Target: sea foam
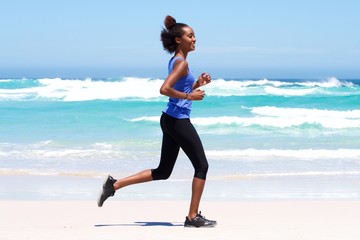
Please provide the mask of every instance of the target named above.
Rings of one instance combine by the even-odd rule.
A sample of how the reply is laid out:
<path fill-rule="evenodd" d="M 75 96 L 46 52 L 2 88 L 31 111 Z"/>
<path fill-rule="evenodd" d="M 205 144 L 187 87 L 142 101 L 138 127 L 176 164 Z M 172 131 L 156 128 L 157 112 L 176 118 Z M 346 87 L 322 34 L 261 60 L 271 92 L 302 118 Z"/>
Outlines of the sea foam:
<path fill-rule="evenodd" d="M 335 111 L 335 110 L 310 109 L 298 108 L 284 108 L 268 106 L 258 107 L 250 108 L 253 115 L 248 117 L 230 116 L 206 117 L 193 117 L 191 120 L 193 124 L 200 126 L 227 125 L 250 126 L 258 125 L 259 126 L 264 126 L 282 128 L 293 127 L 307 125 L 310 127 L 315 127 L 320 126 L 324 128 L 337 129 L 356 128 L 360 128 L 360 110 Z M 159 116 L 143 116 L 129 120 L 127 121 L 139 122 L 143 121 L 154 122 L 159 122 Z"/>
<path fill-rule="evenodd" d="M 79 101 L 102 100 L 117 100 L 130 98 L 145 99 L 151 99 L 155 101 L 164 101 L 164 97 L 160 95 L 159 90 L 165 79 L 139 78 L 124 77 L 115 79 L 104 79 L 98 80 L 89 78 L 87 79 L 63 79 L 59 78 L 27 79 L 5 79 L 0 81 L 0 100 L 25 101 L 43 100 L 52 101 Z M 359 87 L 351 82 L 341 81 L 335 78 L 330 78 L 322 81 L 317 80 L 307 81 L 301 80 L 284 81 L 263 79 L 257 80 L 235 80 L 213 79 L 211 84 L 202 87 L 206 92 L 206 96 L 216 96 L 220 97 L 235 96 L 277 95 L 286 96 L 302 96 L 318 94 L 327 94 L 352 95 L 360 93 L 352 88 Z M 336 88 L 345 87 L 339 92 L 334 92 L 330 89 Z"/>

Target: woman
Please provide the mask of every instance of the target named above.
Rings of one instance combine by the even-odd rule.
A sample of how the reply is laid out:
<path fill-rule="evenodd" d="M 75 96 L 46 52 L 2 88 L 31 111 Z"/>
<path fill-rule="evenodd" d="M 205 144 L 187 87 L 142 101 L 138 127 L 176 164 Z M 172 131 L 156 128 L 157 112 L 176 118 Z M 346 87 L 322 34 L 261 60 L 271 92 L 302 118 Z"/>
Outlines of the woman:
<path fill-rule="evenodd" d="M 101 207 L 107 198 L 114 195 L 115 191 L 129 185 L 156 180 L 164 180 L 170 177 L 180 149 L 181 148 L 189 158 L 195 170 L 192 186 L 192 194 L 190 208 L 184 224 L 185 227 L 212 227 L 216 225 L 216 221 L 209 220 L 202 216 L 198 210 L 206 179 L 208 168 L 208 164 L 201 141 L 195 129 L 190 121 L 190 116 L 192 101 L 197 100 L 203 100 L 206 93 L 198 88 L 211 82 L 211 78 L 209 74 L 205 73 L 201 74 L 196 82 L 193 73 L 188 69 L 188 64 L 186 60 L 188 53 L 195 50 L 195 35 L 193 29 L 187 25 L 182 23 L 177 23 L 173 17 L 167 16 L 164 22 L 166 28 L 161 31 L 161 39 L 164 49 L 169 53 L 174 55 L 169 62 L 168 68 L 169 74 L 160 89 L 160 93 L 169 97 L 169 101 L 162 114 L 160 123 L 163 133 L 163 137 L 160 162 L 156 169 L 148 169 L 120 180 L 116 180 L 110 176 L 106 179 L 100 196 L 98 200 L 98 206 Z"/>

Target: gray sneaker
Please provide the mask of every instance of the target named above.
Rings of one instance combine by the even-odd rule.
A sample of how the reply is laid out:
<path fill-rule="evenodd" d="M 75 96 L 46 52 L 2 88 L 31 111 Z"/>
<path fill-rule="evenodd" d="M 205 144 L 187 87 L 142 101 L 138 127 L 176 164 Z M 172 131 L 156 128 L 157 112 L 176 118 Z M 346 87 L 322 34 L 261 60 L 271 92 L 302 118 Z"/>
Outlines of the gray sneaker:
<path fill-rule="evenodd" d="M 217 222 L 213 220 L 209 220 L 204 217 L 206 216 L 202 216 L 200 211 L 200 213 L 197 214 L 195 218 L 191 220 L 187 217 L 186 218 L 184 225 L 184 227 L 197 227 L 195 228 L 204 227 L 215 227 L 217 224 Z"/>
<path fill-rule="evenodd" d="M 113 178 L 113 177 L 109 175 L 105 181 L 104 181 L 103 185 L 102 190 L 99 195 L 97 202 L 98 207 L 102 207 L 103 204 L 105 200 L 111 196 L 114 196 L 115 192 L 113 185 L 117 180 Z"/>

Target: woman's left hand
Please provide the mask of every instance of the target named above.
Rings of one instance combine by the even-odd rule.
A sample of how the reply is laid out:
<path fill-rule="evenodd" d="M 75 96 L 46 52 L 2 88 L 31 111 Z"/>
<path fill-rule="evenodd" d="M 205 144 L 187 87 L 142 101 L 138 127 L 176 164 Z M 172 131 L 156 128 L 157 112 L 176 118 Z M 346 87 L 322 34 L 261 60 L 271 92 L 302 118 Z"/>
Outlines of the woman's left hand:
<path fill-rule="evenodd" d="M 199 77 L 197 81 L 199 85 L 199 87 L 203 86 L 210 83 L 211 81 L 211 76 L 207 73 L 203 72 L 205 73 L 202 73 Z"/>

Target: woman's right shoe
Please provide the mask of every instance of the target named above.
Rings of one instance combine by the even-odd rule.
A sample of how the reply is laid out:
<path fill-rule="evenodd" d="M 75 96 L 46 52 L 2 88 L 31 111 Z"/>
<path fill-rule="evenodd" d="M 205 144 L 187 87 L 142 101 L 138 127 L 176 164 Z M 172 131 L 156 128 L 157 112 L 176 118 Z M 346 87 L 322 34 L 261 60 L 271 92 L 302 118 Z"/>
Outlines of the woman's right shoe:
<path fill-rule="evenodd" d="M 102 190 L 99 195 L 97 202 L 98 207 L 102 207 L 103 204 L 105 200 L 111 196 L 114 196 L 115 192 L 113 185 L 117 180 L 113 178 L 113 177 L 109 175 L 103 184 Z"/>

